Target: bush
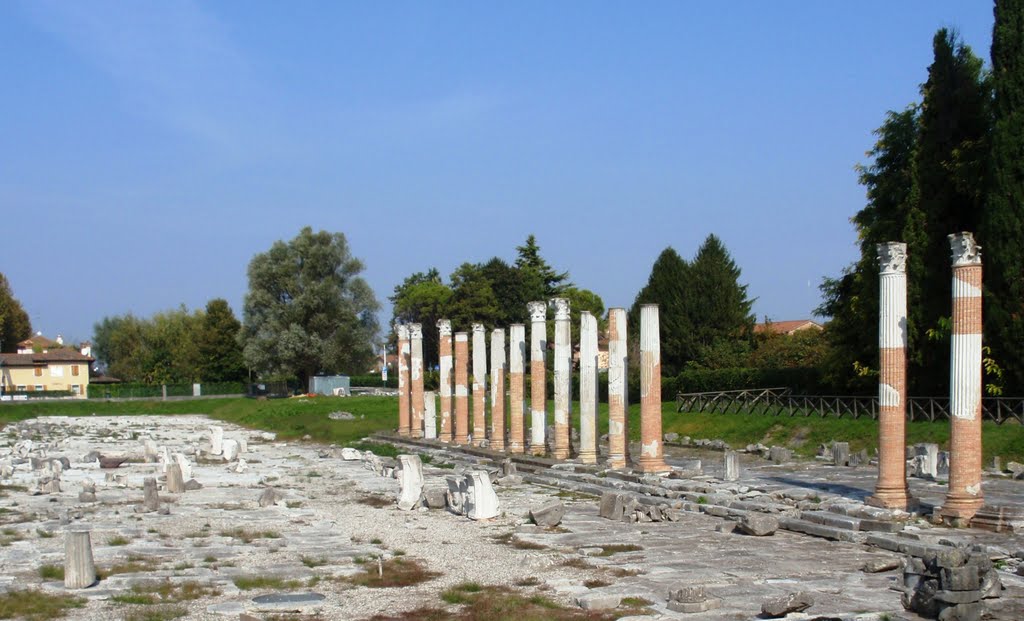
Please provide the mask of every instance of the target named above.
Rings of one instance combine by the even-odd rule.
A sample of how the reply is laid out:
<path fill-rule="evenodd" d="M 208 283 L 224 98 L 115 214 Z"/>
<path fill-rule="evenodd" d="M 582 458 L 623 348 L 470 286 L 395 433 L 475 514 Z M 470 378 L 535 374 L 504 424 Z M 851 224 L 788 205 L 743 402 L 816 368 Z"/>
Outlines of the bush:
<path fill-rule="evenodd" d="M 711 392 L 757 388 L 767 388 L 784 387 L 800 394 L 827 394 L 832 391 L 823 386 L 821 370 L 814 368 L 788 368 L 774 369 L 729 368 L 712 370 L 704 369 L 688 369 L 679 374 L 676 378 L 663 380 L 663 400 L 673 400 L 677 393 Z"/>

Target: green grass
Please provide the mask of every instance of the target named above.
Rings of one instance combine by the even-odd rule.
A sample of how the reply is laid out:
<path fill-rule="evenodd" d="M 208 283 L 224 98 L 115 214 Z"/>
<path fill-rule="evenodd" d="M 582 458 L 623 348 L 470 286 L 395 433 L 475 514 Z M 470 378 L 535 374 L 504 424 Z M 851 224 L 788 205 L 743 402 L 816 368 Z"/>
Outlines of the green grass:
<path fill-rule="evenodd" d="M 41 578 L 45 580 L 56 581 L 63 581 L 65 576 L 65 570 L 63 566 L 54 564 L 47 564 L 39 567 L 38 572 Z"/>
<path fill-rule="evenodd" d="M 307 434 L 317 441 L 355 447 L 384 456 L 395 456 L 400 451 L 392 445 L 358 441 L 378 431 L 394 429 L 397 425 L 397 399 L 393 397 L 322 397 L 306 399 L 257 400 L 233 397 L 229 398 L 175 401 L 137 401 L 125 402 L 79 401 L 8 403 L 0 404 L 0 425 L 44 415 L 86 416 L 101 415 L 205 414 L 212 418 L 252 428 L 276 432 L 283 439 L 300 438 Z M 697 438 L 722 439 L 736 448 L 755 443 L 783 445 L 806 457 L 814 455 L 818 444 L 834 440 L 850 442 L 852 452 L 867 449 L 872 454 L 877 444 L 878 426 L 876 421 L 866 418 L 856 420 L 831 418 L 725 414 L 677 413 L 674 401 L 663 403 L 663 430 Z M 1024 461 L 1024 425 L 983 423 L 984 460 L 999 454 L 1005 461 Z M 907 424 L 907 443 L 934 442 L 947 449 L 949 442 L 949 421 L 933 422 L 912 422 Z M 640 404 L 633 404 L 629 412 L 631 440 L 639 440 Z M 357 415 L 354 420 L 338 421 L 329 419 L 327 414 L 338 410 L 343 398 L 345 410 Z M 600 434 L 608 433 L 607 404 L 600 404 L 598 425 Z M 578 426 L 579 408 L 574 405 L 572 425 Z"/>
<path fill-rule="evenodd" d="M 241 590 L 248 590 L 263 589 L 278 590 L 293 589 L 301 587 L 302 583 L 297 580 L 286 580 L 282 578 L 270 576 L 239 576 L 234 579 L 235 586 Z"/>
<path fill-rule="evenodd" d="M 70 609 L 85 607 L 86 599 L 65 595 L 52 594 L 33 590 L 19 590 L 0 594 L 0 619 L 22 619 L 26 621 L 43 621 L 51 619 L 63 618 Z"/>

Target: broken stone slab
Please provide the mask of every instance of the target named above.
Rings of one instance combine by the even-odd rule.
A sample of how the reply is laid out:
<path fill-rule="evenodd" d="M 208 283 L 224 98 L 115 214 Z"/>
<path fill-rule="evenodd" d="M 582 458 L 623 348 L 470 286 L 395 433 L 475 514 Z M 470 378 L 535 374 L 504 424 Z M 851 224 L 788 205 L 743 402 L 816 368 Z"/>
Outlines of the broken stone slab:
<path fill-rule="evenodd" d="M 876 559 L 866 562 L 861 568 L 864 573 L 879 573 L 894 570 L 901 567 L 901 559 Z"/>
<path fill-rule="evenodd" d="M 457 515 L 465 515 L 465 509 L 467 489 L 466 477 L 457 475 L 447 475 L 445 479 L 448 488 L 446 498 L 448 509 Z"/>
<path fill-rule="evenodd" d="M 285 497 L 275 488 L 266 488 L 261 494 L 258 500 L 259 506 L 264 508 L 274 506 L 283 502 Z"/>
<path fill-rule="evenodd" d="M 258 596 L 251 599 L 257 612 L 289 612 L 300 613 L 308 609 L 321 606 L 325 599 L 325 595 L 313 592 L 305 593 L 277 593 Z"/>
<path fill-rule="evenodd" d="M 146 511 L 158 511 L 160 502 L 157 487 L 157 480 L 153 477 L 145 477 L 143 487 L 144 493 L 143 506 Z"/>
<path fill-rule="evenodd" d="M 779 520 L 775 517 L 770 515 L 750 512 L 749 511 L 740 521 L 737 526 L 737 531 L 747 535 L 758 536 L 769 536 L 774 534 L 779 528 Z"/>
<path fill-rule="evenodd" d="M 470 519 L 479 520 L 491 519 L 499 515 L 499 505 L 497 496 L 492 487 L 488 473 L 483 471 L 471 471 L 466 478 L 467 490 L 465 500 L 465 513 Z"/>
<path fill-rule="evenodd" d="M 519 475 L 507 475 L 496 479 L 494 482 L 499 485 L 508 487 L 509 486 L 519 485 L 523 483 L 523 477 Z"/>
<path fill-rule="evenodd" d="M 422 500 L 424 505 L 431 509 L 444 509 L 447 503 L 447 492 L 446 488 L 432 487 L 423 489 L 423 495 Z"/>
<path fill-rule="evenodd" d="M 230 462 L 235 460 L 239 454 L 239 446 L 237 441 L 233 439 L 227 439 L 222 442 L 222 456 L 225 461 Z"/>
<path fill-rule="evenodd" d="M 203 488 L 203 485 L 194 479 L 190 479 L 184 483 L 184 489 L 187 491 L 195 491 Z"/>
<path fill-rule="evenodd" d="M 211 446 L 210 451 L 210 455 L 221 455 L 223 451 L 224 431 L 223 427 L 219 426 L 209 426 L 210 436 L 210 442 Z"/>
<path fill-rule="evenodd" d="M 362 454 L 357 450 L 349 447 L 341 448 L 340 454 L 341 458 L 346 461 L 357 461 L 362 459 Z"/>
<path fill-rule="evenodd" d="M 617 608 L 620 604 L 622 599 L 621 595 L 606 593 L 589 593 L 584 595 L 579 596 L 576 600 L 579 607 L 585 610 L 607 610 Z"/>
<path fill-rule="evenodd" d="M 193 477 L 193 472 L 192 465 L 188 458 L 185 454 L 179 452 L 172 455 L 173 460 L 177 463 L 181 471 L 182 477 L 185 481 Z"/>
<path fill-rule="evenodd" d="M 795 612 L 801 612 L 811 607 L 814 603 L 814 598 L 810 593 L 804 592 L 796 592 L 764 600 L 761 607 L 762 615 L 771 618 L 779 618 Z"/>
<path fill-rule="evenodd" d="M 412 455 L 404 454 L 398 456 L 401 467 L 399 480 L 400 486 L 398 501 L 399 509 L 407 511 L 417 508 L 420 503 L 424 482 L 422 470 L 422 463 L 419 455 Z"/>
<path fill-rule="evenodd" d="M 167 468 L 166 481 L 167 490 L 169 493 L 178 494 L 185 493 L 184 481 L 180 467 L 177 463 L 173 463 Z"/>
<path fill-rule="evenodd" d="M 772 446 L 769 451 L 768 457 L 773 463 L 782 464 L 792 461 L 792 451 L 786 448 L 777 446 Z"/>
<path fill-rule="evenodd" d="M 565 506 L 560 500 L 552 500 L 530 510 L 529 514 L 534 523 L 543 528 L 552 528 L 560 524 L 565 512 Z"/>
<path fill-rule="evenodd" d="M 622 519 L 625 509 L 623 498 L 621 495 L 615 492 L 606 492 L 602 494 L 599 506 L 599 516 L 603 518 L 617 521 Z"/>

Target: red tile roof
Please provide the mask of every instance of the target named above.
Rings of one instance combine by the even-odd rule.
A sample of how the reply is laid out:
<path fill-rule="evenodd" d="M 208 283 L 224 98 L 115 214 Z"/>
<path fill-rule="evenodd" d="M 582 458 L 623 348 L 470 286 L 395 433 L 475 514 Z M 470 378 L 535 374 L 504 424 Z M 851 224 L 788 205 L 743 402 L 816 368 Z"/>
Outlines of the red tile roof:
<path fill-rule="evenodd" d="M 764 323 L 759 323 L 754 326 L 754 332 L 759 334 L 764 333 L 789 334 L 804 329 L 815 329 L 819 330 L 824 329 L 822 325 L 810 319 L 801 319 L 800 320 L 772 321 Z"/>
<path fill-rule="evenodd" d="M 90 356 L 86 356 L 75 350 L 69 349 L 56 349 L 43 353 L 21 354 L 0 354 L 0 366 L 7 366 L 11 367 L 20 366 L 32 366 L 43 365 L 50 362 L 70 362 L 91 363 L 96 359 Z"/>

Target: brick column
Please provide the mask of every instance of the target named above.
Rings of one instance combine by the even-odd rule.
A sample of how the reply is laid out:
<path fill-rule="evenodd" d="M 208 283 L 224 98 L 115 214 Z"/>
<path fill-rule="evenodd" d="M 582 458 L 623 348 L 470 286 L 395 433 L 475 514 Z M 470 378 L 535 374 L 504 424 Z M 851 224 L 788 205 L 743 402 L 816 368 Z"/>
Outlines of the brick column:
<path fill-rule="evenodd" d="M 454 427 L 452 417 L 452 370 L 453 366 L 452 351 L 452 327 L 449 319 L 440 319 L 436 324 L 439 331 L 439 382 L 440 404 L 440 439 L 445 442 L 450 442 L 454 436 Z"/>
<path fill-rule="evenodd" d="M 485 328 L 483 324 L 475 323 L 472 327 L 472 402 L 473 420 L 472 443 L 478 447 L 486 438 L 486 410 L 487 368 L 486 339 Z"/>
<path fill-rule="evenodd" d="M 570 435 L 571 393 L 571 379 L 572 357 L 570 313 L 569 300 L 562 298 L 553 298 L 551 304 L 555 311 L 555 346 L 553 366 L 554 380 L 554 449 L 552 456 L 556 459 L 568 459 L 571 454 Z"/>
<path fill-rule="evenodd" d="M 509 443 L 508 450 L 512 453 L 523 453 L 525 449 L 524 393 L 525 381 L 524 374 L 526 353 L 525 328 L 524 324 L 513 324 L 510 328 L 509 359 Z"/>
<path fill-rule="evenodd" d="M 641 307 L 640 346 L 641 358 L 641 454 L 637 465 L 642 472 L 666 472 L 671 470 L 664 461 L 662 438 L 662 418 L 659 309 L 658 304 L 646 304 Z"/>
<path fill-rule="evenodd" d="M 627 314 L 624 308 L 611 308 L 609 312 L 608 324 L 609 354 L 608 380 L 609 384 L 609 446 L 608 467 L 615 469 L 627 468 L 628 452 L 628 433 L 627 356 Z"/>
<path fill-rule="evenodd" d="M 949 480 L 947 497 L 939 513 L 945 522 L 965 527 L 984 503 L 981 485 L 982 459 L 982 403 L 982 267 L 980 249 L 970 232 L 949 235 L 953 262 L 952 294 L 953 298 L 950 393 L 950 408 L 951 418 Z"/>
<path fill-rule="evenodd" d="M 905 433 L 906 407 L 907 290 L 906 263 L 906 243 L 888 242 L 877 246 L 880 270 L 879 339 L 880 363 L 879 388 L 879 472 L 875 493 L 866 500 L 866 504 L 893 509 L 907 510 L 911 498 L 906 478 Z"/>
<path fill-rule="evenodd" d="M 491 338 L 491 440 L 488 448 L 498 451 L 505 451 L 505 441 L 506 428 L 505 419 L 505 375 L 507 367 L 505 348 L 505 333 L 504 329 L 497 328 L 492 331 Z"/>
<path fill-rule="evenodd" d="M 396 326 L 398 357 L 398 382 L 399 404 L 399 426 L 398 433 L 402 436 L 411 436 L 410 383 L 409 361 L 410 349 L 410 337 L 408 325 L 400 324 Z"/>
<path fill-rule="evenodd" d="M 422 325 L 418 323 L 411 323 L 409 327 L 411 345 L 410 352 L 411 404 L 411 436 L 415 438 L 421 438 L 425 436 L 424 425 L 424 385 L 423 344 Z"/>
<path fill-rule="evenodd" d="M 453 441 L 455 444 L 464 445 L 469 443 L 468 435 L 469 429 L 468 374 L 469 345 L 467 332 L 456 332 L 454 337 L 455 385 L 455 433 Z"/>
<path fill-rule="evenodd" d="M 581 316 L 580 343 L 580 447 L 578 456 L 581 462 L 596 465 L 599 453 L 598 446 L 597 419 L 598 397 L 598 325 L 597 320 L 589 311 L 582 311 Z"/>
<path fill-rule="evenodd" d="M 547 346 L 546 325 L 547 303 L 540 301 L 528 302 L 528 308 L 531 318 L 531 355 L 530 370 L 531 392 L 531 434 L 530 453 L 534 455 L 546 455 L 546 371 L 545 362 Z"/>

